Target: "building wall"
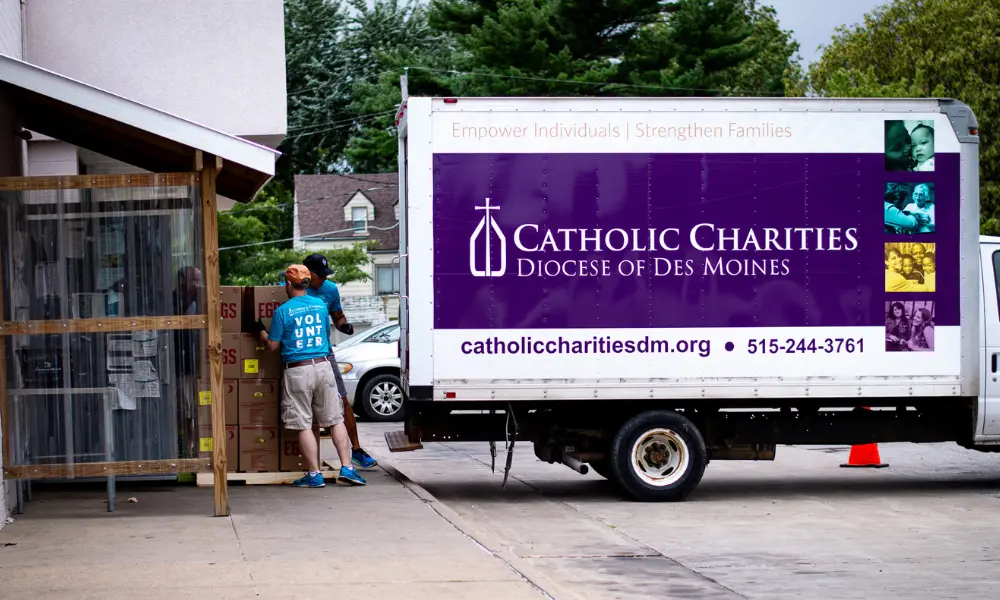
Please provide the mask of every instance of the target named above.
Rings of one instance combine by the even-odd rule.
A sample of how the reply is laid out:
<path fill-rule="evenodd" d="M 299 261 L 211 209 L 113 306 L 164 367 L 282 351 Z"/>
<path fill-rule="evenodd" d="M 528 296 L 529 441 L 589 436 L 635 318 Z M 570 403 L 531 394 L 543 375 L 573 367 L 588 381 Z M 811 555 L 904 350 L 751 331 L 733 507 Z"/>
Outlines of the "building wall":
<path fill-rule="evenodd" d="M 226 132 L 276 146 L 286 133 L 286 105 L 283 6 L 279 0 L 29 0 L 25 9 L 27 61 L 176 115 Z"/>
<path fill-rule="evenodd" d="M 366 330 L 391 320 L 398 320 L 398 302 L 395 298 L 372 296 L 342 296 L 342 304 L 345 314 L 354 327 L 355 335 Z M 339 343 L 349 337 L 335 330 L 333 340 L 335 344 Z"/>
<path fill-rule="evenodd" d="M 27 144 L 28 162 L 28 175 L 35 176 L 70 175 L 78 174 L 79 164 L 78 148 L 72 145 L 60 141 L 51 140 L 47 141 L 32 141 Z"/>

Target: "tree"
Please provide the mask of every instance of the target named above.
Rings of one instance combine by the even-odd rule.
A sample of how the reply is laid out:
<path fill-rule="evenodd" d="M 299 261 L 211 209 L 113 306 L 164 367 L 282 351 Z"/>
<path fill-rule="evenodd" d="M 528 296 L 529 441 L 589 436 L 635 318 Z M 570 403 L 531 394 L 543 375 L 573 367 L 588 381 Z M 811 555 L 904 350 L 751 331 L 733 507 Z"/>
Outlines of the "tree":
<path fill-rule="evenodd" d="M 344 47 L 345 30 L 348 24 L 348 17 L 338 0 L 284 0 L 285 26 L 287 110 L 289 127 L 287 136 L 278 149 L 284 154 L 279 160 L 277 179 L 290 186 L 293 174 L 335 172 L 348 136 L 346 125 L 350 125 L 354 116 L 349 111 L 353 82 L 350 55 Z"/>
<path fill-rule="evenodd" d="M 223 276 L 223 284 L 248 286 L 259 285 L 277 285 L 283 283 L 283 273 L 289 264 L 300 264 L 310 251 L 264 247 L 240 254 L 237 258 L 231 272 Z M 341 285 L 355 281 L 367 281 L 371 278 L 363 268 L 371 261 L 368 254 L 369 244 L 360 243 L 347 248 L 328 250 L 323 251 L 333 272 L 331 279 Z"/>
<path fill-rule="evenodd" d="M 669 19 L 641 30 L 636 41 L 635 52 L 622 61 L 621 71 L 630 84 L 662 87 L 669 92 L 648 89 L 643 95 L 715 96 L 725 94 L 727 85 L 733 84 L 735 70 L 755 56 L 758 49 L 751 37 L 755 32 L 749 5 L 745 0 L 680 0 L 675 11 Z"/>
<path fill-rule="evenodd" d="M 439 36 L 421 47 L 417 44 L 379 54 L 383 71 L 378 81 L 357 83 L 354 110 L 359 115 L 391 110 L 400 103 L 398 78 L 404 67 L 409 67 L 409 93 L 418 95 L 501 96 L 757 94 L 783 94 L 785 71 L 797 69 L 797 46 L 790 33 L 780 28 L 773 10 L 753 0 L 679 0 L 672 2 L 644 0 L 610 3 L 603 0 L 433 0 L 426 17 Z M 397 169 L 394 117 L 391 113 L 375 119 L 353 134 L 345 151 L 348 164 L 357 172 L 383 172 Z"/>
<path fill-rule="evenodd" d="M 220 211 L 219 216 L 220 272 L 222 285 L 271 285 L 282 281 L 282 273 L 289 264 L 300 263 L 308 253 L 304 251 L 292 249 L 293 224 L 293 202 L 291 192 L 280 183 L 272 180 L 251 203 L 237 204 L 229 211 Z M 334 273 L 333 278 L 339 283 L 369 280 L 363 268 L 370 260 L 367 254 L 370 244 L 360 244 L 348 249 L 325 251 Z"/>
<path fill-rule="evenodd" d="M 996 41 L 1000 27 L 1000 2 L 992 0 L 895 0 L 865 16 L 864 24 L 849 28 L 840 28 L 818 62 L 789 91 L 794 94 L 812 92 L 828 96 L 859 97 L 953 97 L 967 103 L 977 115 L 980 127 L 981 230 L 986 234 L 1000 235 L 1000 145 L 995 127 L 1000 126 L 1000 44 Z"/>
<path fill-rule="evenodd" d="M 780 96 L 785 94 L 786 78 L 789 72 L 798 72 L 800 59 L 798 52 L 800 47 L 789 30 L 782 30 L 773 7 L 761 4 L 756 0 L 746 0 L 746 8 L 752 29 L 751 35 L 747 38 L 746 43 L 752 50 L 751 56 L 734 69 L 729 80 L 721 84 L 727 95 L 744 95 L 749 96 L 772 95 Z"/>
<path fill-rule="evenodd" d="M 276 240 L 287 240 L 292 237 L 293 225 L 292 195 L 286 187 L 277 180 L 273 180 L 248 204 L 237 203 L 230 211 L 220 211 L 218 224 L 220 255 L 220 273 L 224 284 L 237 285 L 234 279 L 246 274 L 240 270 L 243 259 L 248 255 L 291 248 L 291 241 L 272 243 Z"/>
<path fill-rule="evenodd" d="M 433 56 L 435 63 L 452 54 L 453 48 L 448 39 L 430 28 L 425 7 L 411 2 L 401 3 L 397 0 L 376 0 L 370 9 L 364 0 L 352 0 L 355 4 L 355 14 L 350 24 L 347 45 L 352 51 L 352 62 L 362 66 L 362 72 L 354 86 L 354 100 L 348 108 L 358 116 L 358 127 L 352 130 L 344 154 L 349 169 L 354 172 L 369 173 L 393 172 L 397 169 L 397 149 L 395 119 L 396 109 L 401 101 L 399 77 L 410 60 L 427 63 Z"/>

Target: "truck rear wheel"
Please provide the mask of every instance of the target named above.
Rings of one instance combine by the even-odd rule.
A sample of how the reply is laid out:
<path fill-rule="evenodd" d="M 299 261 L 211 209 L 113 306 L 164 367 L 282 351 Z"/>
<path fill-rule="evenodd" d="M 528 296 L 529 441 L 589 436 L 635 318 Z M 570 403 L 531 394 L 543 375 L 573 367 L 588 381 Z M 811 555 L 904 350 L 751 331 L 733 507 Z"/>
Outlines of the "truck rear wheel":
<path fill-rule="evenodd" d="M 704 441 L 698 429 L 688 418 L 674 411 L 648 411 L 640 414 L 627 421 L 619 430 L 612 441 L 610 455 L 611 479 L 617 483 L 629 497 L 641 501 L 678 501 L 684 499 L 701 481 L 707 462 L 707 453 Z"/>

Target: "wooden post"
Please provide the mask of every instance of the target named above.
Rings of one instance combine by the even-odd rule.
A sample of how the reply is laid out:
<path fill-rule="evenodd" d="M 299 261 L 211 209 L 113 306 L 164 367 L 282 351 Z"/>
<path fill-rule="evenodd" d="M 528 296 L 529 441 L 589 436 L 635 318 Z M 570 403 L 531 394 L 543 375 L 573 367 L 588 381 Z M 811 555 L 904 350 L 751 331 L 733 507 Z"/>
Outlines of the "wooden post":
<path fill-rule="evenodd" d="M 10 413 L 8 403 L 7 359 L 4 336 L 0 336 L 0 429 L 2 437 L 2 460 L 4 467 L 13 464 L 12 446 L 9 432 L 13 431 L 12 425 L 17 426 L 10 422 Z M 8 282 L 4 281 L 4 270 L 2 264 L 2 260 L 4 249 L 0 247 L 0 324 L 6 320 L 3 289 L 12 289 L 12 284 L 7 286 Z M 0 475 L 0 481 L 2 481 L 2 475 Z"/>
<path fill-rule="evenodd" d="M 201 197 L 202 201 L 206 296 L 208 365 L 210 370 L 212 439 L 212 464 L 214 476 L 214 496 L 215 516 L 229 516 L 227 480 L 228 466 L 226 452 L 225 400 L 223 380 L 219 258 L 218 251 L 218 223 L 216 189 L 216 178 L 219 168 L 219 163 L 214 156 L 206 155 L 202 161 L 201 180 Z"/>

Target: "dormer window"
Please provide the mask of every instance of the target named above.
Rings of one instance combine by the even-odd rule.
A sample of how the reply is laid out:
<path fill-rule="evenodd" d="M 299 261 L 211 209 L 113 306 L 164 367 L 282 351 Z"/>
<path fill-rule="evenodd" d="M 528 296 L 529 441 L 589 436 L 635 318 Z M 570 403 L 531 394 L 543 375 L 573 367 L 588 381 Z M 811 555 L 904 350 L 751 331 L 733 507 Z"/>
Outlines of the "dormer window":
<path fill-rule="evenodd" d="M 366 207 L 359 207 L 352 207 L 351 214 L 352 216 L 353 230 L 355 234 L 362 234 L 367 232 L 368 212 Z"/>

